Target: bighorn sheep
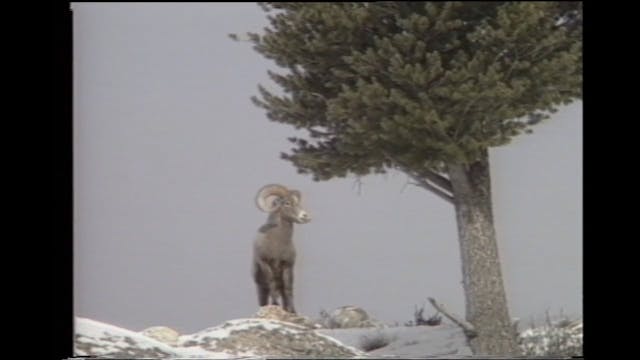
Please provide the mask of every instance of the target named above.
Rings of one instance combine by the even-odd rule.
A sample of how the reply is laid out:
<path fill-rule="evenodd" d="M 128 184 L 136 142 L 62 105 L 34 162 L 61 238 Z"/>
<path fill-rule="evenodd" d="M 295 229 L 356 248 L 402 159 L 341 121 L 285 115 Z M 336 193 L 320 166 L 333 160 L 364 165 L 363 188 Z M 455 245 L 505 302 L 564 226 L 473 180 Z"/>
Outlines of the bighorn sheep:
<path fill-rule="evenodd" d="M 266 223 L 259 228 L 259 233 L 254 242 L 253 277 L 257 287 L 259 306 L 266 306 L 271 298 L 271 305 L 280 305 L 278 299 L 282 297 L 282 306 L 287 312 L 295 313 L 293 301 L 293 270 L 296 254 L 292 239 L 294 222 L 300 224 L 308 223 L 311 219 L 309 215 L 300 205 L 301 193 L 297 190 L 292 190 L 278 184 L 270 184 L 262 187 L 258 192 L 255 199 L 256 204 L 259 209 L 269 214 Z"/>

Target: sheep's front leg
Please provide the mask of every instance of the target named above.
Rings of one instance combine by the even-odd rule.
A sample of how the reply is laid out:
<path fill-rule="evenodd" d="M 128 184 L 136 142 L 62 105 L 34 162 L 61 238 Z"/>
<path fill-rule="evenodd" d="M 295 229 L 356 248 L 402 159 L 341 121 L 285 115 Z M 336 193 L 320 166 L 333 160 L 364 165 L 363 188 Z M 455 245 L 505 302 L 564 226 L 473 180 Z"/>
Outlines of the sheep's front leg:
<path fill-rule="evenodd" d="M 264 286 L 263 284 L 258 284 L 257 287 L 258 294 L 259 306 L 264 306 L 268 305 L 268 300 L 269 290 L 268 286 Z"/>
<path fill-rule="evenodd" d="M 269 298 L 271 298 L 271 304 L 275 305 L 279 305 L 277 298 L 278 293 L 274 276 L 274 273 L 268 261 L 264 260 L 257 260 L 256 263 L 257 270 L 260 276 L 256 276 L 256 281 L 258 288 L 258 293 L 260 306 L 266 306 Z"/>
<path fill-rule="evenodd" d="M 291 313 L 296 313 L 293 302 L 293 281 L 294 277 L 293 272 L 293 264 L 288 264 L 284 266 L 282 275 L 283 281 L 283 306 L 285 310 Z"/>
<path fill-rule="evenodd" d="M 256 263 L 254 263 L 254 280 L 256 284 L 259 306 L 265 306 L 268 304 L 269 288 L 268 284 L 263 273 L 260 269 L 260 266 Z"/>

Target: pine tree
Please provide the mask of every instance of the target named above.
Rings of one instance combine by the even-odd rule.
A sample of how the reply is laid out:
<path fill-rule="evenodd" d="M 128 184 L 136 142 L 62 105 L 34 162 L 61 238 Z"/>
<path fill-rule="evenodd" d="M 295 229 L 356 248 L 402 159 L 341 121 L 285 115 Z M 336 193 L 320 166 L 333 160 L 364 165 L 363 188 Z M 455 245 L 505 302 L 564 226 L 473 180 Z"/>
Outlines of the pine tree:
<path fill-rule="evenodd" d="M 284 95 L 278 96 L 259 86 L 260 97 L 253 97 L 254 103 L 265 109 L 270 120 L 288 124 L 308 132 L 307 138 L 289 138 L 295 147 L 281 156 L 302 172 L 319 181 L 354 174 L 358 176 L 394 169 L 403 171 L 421 186 L 454 206 L 457 218 L 466 304 L 466 320 L 476 328 L 468 335 L 473 354 L 510 355 L 518 353 L 515 336 L 511 326 L 501 272 L 492 213 L 488 148 L 508 144 L 515 135 L 531 132 L 531 127 L 556 111 L 557 106 L 569 103 L 582 97 L 582 2 L 375 2 L 371 3 L 261 3 L 271 24 L 263 34 L 248 34 L 255 50 L 285 70 L 281 73 L 269 72 L 270 77 L 284 90 Z"/>

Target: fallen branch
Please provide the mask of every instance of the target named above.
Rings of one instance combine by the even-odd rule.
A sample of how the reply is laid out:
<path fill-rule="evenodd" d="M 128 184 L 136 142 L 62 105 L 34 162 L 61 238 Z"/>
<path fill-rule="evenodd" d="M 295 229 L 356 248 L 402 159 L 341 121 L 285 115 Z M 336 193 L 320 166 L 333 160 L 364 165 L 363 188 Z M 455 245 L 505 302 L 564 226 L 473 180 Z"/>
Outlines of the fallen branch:
<path fill-rule="evenodd" d="M 474 326 L 470 323 L 456 315 L 447 311 L 443 304 L 439 303 L 433 298 L 429 297 L 428 299 L 430 303 L 434 306 L 434 308 L 443 314 L 453 322 L 462 328 L 466 336 L 470 339 L 476 337 L 477 333 Z"/>

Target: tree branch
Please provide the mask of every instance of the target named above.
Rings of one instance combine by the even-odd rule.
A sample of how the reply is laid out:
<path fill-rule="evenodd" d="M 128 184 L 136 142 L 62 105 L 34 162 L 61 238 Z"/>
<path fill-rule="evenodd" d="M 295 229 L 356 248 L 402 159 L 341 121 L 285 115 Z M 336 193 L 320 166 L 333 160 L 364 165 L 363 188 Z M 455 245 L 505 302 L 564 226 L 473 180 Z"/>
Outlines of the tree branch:
<path fill-rule="evenodd" d="M 455 205 L 453 196 L 445 192 L 434 186 L 428 182 L 416 176 L 407 170 L 403 170 L 405 173 L 415 181 L 416 181 L 416 185 L 420 186 L 430 191 L 444 200 Z"/>
<path fill-rule="evenodd" d="M 311 128 L 308 128 L 309 133 L 314 136 L 324 136 L 326 137 L 335 135 L 335 133 L 322 131 Z"/>
<path fill-rule="evenodd" d="M 451 193 L 453 192 L 453 189 L 450 180 L 443 176 L 435 172 L 430 170 L 425 170 L 427 171 L 421 172 L 421 176 L 422 175 L 429 180 L 445 190 Z"/>
<path fill-rule="evenodd" d="M 413 184 L 422 187 L 438 196 L 449 203 L 454 204 L 454 198 L 452 194 L 452 187 L 449 179 L 430 170 L 426 170 L 420 173 L 411 171 L 409 167 L 405 166 L 404 164 L 387 153 L 383 151 L 383 155 L 392 162 L 401 170 L 417 183 Z M 436 185 L 440 186 L 444 189 L 441 189 L 428 182 L 427 180 L 432 181 Z M 428 180 L 423 179 L 422 177 L 426 178 Z"/>
<path fill-rule="evenodd" d="M 469 338 L 473 338 L 478 335 L 476 331 L 474 326 L 470 323 L 456 315 L 447 311 L 443 304 L 438 303 L 434 298 L 429 297 L 428 299 L 430 303 L 434 306 L 434 308 L 443 314 L 453 322 L 462 328 L 465 334 Z"/>

